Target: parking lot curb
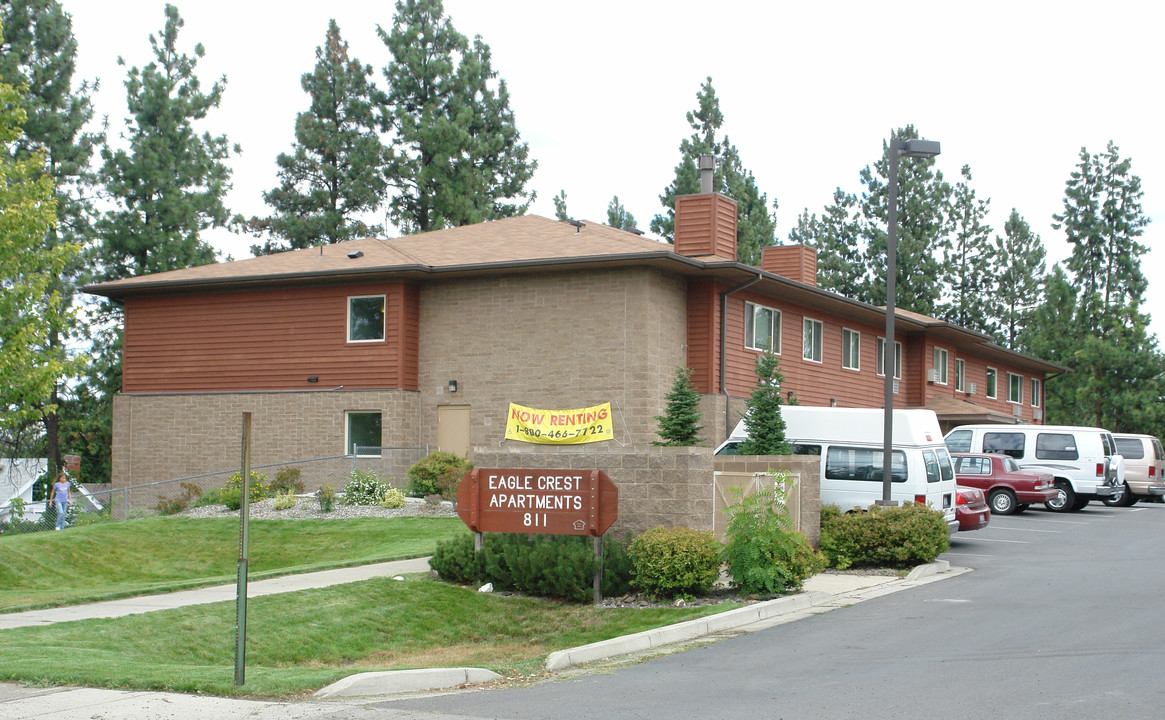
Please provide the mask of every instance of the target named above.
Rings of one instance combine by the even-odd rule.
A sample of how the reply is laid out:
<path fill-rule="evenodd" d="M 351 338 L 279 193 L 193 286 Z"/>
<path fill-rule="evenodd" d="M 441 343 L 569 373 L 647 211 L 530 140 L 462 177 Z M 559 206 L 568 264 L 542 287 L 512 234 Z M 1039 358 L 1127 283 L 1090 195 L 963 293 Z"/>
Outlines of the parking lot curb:
<path fill-rule="evenodd" d="M 459 668 L 441 668 L 372 672 L 361 673 L 344 678 L 315 692 L 312 698 L 323 699 L 360 697 L 452 688 L 468 684 L 488 682 L 503 677 L 497 673 L 485 669 L 463 667 Z"/>

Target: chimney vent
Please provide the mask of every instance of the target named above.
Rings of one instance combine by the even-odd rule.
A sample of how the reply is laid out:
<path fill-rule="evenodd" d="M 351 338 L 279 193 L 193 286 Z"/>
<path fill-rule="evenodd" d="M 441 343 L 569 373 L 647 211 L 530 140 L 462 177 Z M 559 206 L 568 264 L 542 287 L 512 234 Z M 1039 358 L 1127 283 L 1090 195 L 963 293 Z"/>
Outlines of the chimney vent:
<path fill-rule="evenodd" d="M 700 194 L 710 194 L 714 192 L 713 187 L 713 182 L 715 166 L 714 156 L 705 154 L 698 157 L 698 166 L 700 174 Z"/>

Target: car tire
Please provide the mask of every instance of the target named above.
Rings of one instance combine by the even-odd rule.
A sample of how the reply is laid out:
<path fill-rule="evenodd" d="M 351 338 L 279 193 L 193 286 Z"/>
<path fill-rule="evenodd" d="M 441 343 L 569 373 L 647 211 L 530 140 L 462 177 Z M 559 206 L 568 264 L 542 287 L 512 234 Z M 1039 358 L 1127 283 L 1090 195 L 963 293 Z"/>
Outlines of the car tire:
<path fill-rule="evenodd" d="M 1107 497 L 1103 501 L 1106 506 L 1113 507 L 1128 507 L 1135 503 L 1136 499 L 1126 482 L 1123 486 L 1119 495 Z"/>
<path fill-rule="evenodd" d="M 1016 514 L 1024 512 L 1030 508 L 1030 503 L 1018 503 L 1016 507 Z"/>
<path fill-rule="evenodd" d="M 1089 504 L 1090 500 L 1087 498 L 1077 497 L 1074 502 L 1071 508 L 1071 511 L 1074 512 L 1081 510 Z"/>
<path fill-rule="evenodd" d="M 988 501 L 992 514 L 1007 515 L 1014 514 L 1017 510 L 1017 503 L 1016 498 L 1013 492 L 1007 489 L 997 489 L 990 492 L 988 497 Z"/>
<path fill-rule="evenodd" d="M 1054 485 L 1057 492 L 1057 497 L 1044 503 L 1047 509 L 1054 512 L 1071 512 L 1076 499 L 1074 491 L 1069 483 L 1063 480 L 1057 480 Z"/>

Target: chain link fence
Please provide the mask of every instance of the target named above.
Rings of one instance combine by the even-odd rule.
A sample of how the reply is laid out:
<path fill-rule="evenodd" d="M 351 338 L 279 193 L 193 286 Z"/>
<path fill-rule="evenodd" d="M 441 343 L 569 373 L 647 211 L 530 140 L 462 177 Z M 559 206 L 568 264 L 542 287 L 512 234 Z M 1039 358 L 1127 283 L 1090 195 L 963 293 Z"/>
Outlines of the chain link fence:
<path fill-rule="evenodd" d="M 72 505 L 66 508 L 65 526 L 72 526 L 110 520 L 119 521 L 162 515 L 174 515 L 193 507 L 221 503 L 232 487 L 239 487 L 239 469 L 235 468 L 120 488 L 73 483 L 71 494 Z M 341 493 L 355 470 L 374 472 L 381 480 L 407 492 L 407 469 L 429 453 L 428 446 L 404 447 L 372 447 L 356 446 L 352 454 L 256 465 L 252 466 L 252 480 L 259 479 L 268 495 L 284 492 L 312 494 L 325 484 Z M 13 497 L 0 503 L 0 537 L 52 530 L 57 526 L 57 505 L 44 499 Z"/>

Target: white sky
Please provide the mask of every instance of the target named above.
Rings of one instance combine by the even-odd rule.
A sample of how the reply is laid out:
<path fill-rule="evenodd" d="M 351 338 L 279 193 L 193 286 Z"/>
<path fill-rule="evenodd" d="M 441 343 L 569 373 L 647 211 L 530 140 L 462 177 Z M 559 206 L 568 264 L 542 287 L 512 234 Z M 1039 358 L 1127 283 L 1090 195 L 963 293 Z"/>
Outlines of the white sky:
<path fill-rule="evenodd" d="M 970 164 L 978 195 L 992 200 L 991 224 L 999 235 L 1012 206 L 1040 233 L 1052 262 L 1066 258 L 1069 246 L 1051 224 L 1082 146 L 1099 153 L 1113 139 L 1143 181 L 1143 208 L 1152 221 L 1141 241 L 1151 249 L 1143 264 L 1150 283 L 1147 306 L 1159 337 L 1165 329 L 1165 135 L 1162 129 L 1160 38 L 1165 6 L 1143 0 L 945 3 L 932 2 L 814 2 L 591 0 L 571 4 L 539 0 L 445 0 L 446 11 L 460 33 L 481 36 L 492 50 L 494 67 L 509 86 L 517 125 L 539 165 L 531 185 L 539 193 L 531 212 L 553 218 L 553 195 L 565 188 L 571 215 L 604 222 L 607 203 L 616 193 L 643 230 L 662 209 L 657 198 L 672 178 L 680 141 L 691 133 L 685 118 L 705 77 L 712 76 L 730 139 L 770 200 L 779 199 L 778 240 L 783 242 L 803 208 L 820 214 L 836 187 L 858 193 L 860 169 L 876 160 L 891 129 L 913 123 L 924 137 L 943 144 L 937 166 L 954 182 L 962 165 Z M 391 56 L 374 31 L 393 22 L 391 0 L 178 0 L 185 24 L 178 45 L 188 53 L 197 41 L 207 49 L 197 73 L 206 86 L 223 74 L 229 79 L 223 103 L 204 128 L 240 144 L 228 206 L 247 217 L 268 213 L 260 194 L 276 185 L 275 157 L 292 146 L 295 115 L 309 104 L 298 80 L 312 68 L 330 18 L 336 19 L 353 55 L 379 72 Z M 79 78 L 101 79 L 96 112 L 109 117 L 112 133 L 120 132 L 126 111 L 120 54 L 130 66 L 152 61 L 147 35 L 162 28 L 164 0 L 62 0 L 79 42 Z M 246 258 L 253 237 L 212 235 L 210 240 L 224 252 Z"/>

